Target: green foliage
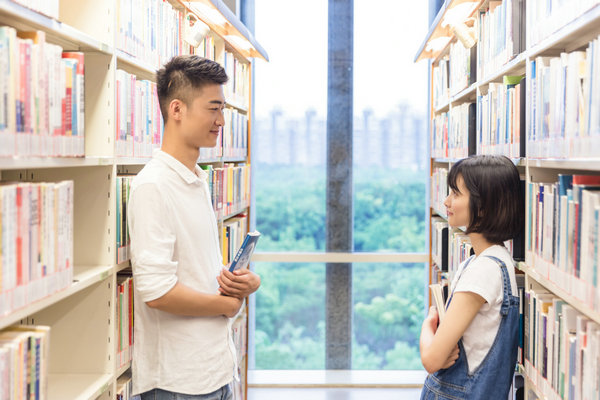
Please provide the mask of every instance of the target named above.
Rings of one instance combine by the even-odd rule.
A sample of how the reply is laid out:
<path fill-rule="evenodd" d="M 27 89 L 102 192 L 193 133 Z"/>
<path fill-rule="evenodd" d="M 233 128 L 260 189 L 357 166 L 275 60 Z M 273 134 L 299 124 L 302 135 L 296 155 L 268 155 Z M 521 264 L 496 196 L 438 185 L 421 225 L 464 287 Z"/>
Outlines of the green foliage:
<path fill-rule="evenodd" d="M 399 265 L 359 265 L 354 266 L 353 273 L 355 301 L 354 314 L 354 333 L 356 342 L 367 347 L 382 360 L 376 369 L 392 369 L 388 353 L 401 343 L 417 351 L 421 324 L 423 315 L 424 269 L 422 265 L 403 267 Z M 399 369 L 412 369 L 413 362 L 409 360 Z M 378 289 L 372 285 L 378 277 L 383 287 Z M 353 360 L 354 364 L 361 364 L 354 356 Z"/>
<path fill-rule="evenodd" d="M 261 275 L 262 281 L 261 287 L 256 297 L 256 325 L 258 329 L 264 332 L 271 338 L 278 337 L 285 324 L 291 320 L 295 326 L 302 326 L 304 334 L 316 338 L 319 334 L 319 322 L 324 321 L 325 303 L 325 268 L 321 265 L 283 264 L 257 264 L 257 272 Z"/>
<path fill-rule="evenodd" d="M 425 274 L 423 264 L 353 264 L 354 327 L 352 360 L 354 369 L 421 369 L 418 351 L 418 338 L 424 311 Z M 325 266 L 321 264 L 274 264 L 258 263 L 256 268 L 262 279 L 262 285 L 256 296 L 255 360 L 257 369 L 325 369 Z M 356 251 L 425 252 L 425 175 L 407 171 L 378 171 L 376 176 L 367 169 L 356 168 L 354 179 L 354 245 Z M 260 245 L 260 251 L 323 251 L 325 247 L 325 172 L 323 168 L 275 167 L 269 166 L 255 174 L 257 214 L 257 228 L 263 235 Z"/>
<path fill-rule="evenodd" d="M 257 229 L 263 234 L 260 245 L 261 251 L 308 251 L 325 250 L 325 181 L 324 170 L 319 168 L 279 167 L 268 166 L 261 170 L 258 166 L 258 170 L 255 176 L 255 186 L 261 189 L 256 191 L 256 203 Z"/>
<path fill-rule="evenodd" d="M 408 345 L 408 344 L 398 340 L 392 350 L 387 351 L 385 356 L 386 362 L 384 369 L 395 370 L 418 370 L 422 369 L 418 347 Z"/>
<path fill-rule="evenodd" d="M 324 322 L 320 320 L 317 338 L 310 337 L 305 335 L 303 327 L 296 327 L 289 322 L 285 322 L 273 341 L 265 332 L 257 329 L 255 333 L 256 353 L 256 369 L 325 369 L 324 326 Z"/>
<path fill-rule="evenodd" d="M 424 179 L 415 181 L 413 176 L 399 171 L 388 172 L 373 179 L 373 177 L 364 176 L 364 171 L 355 178 L 354 193 L 354 247 L 356 251 L 425 252 L 425 188 Z M 399 181 L 399 177 L 406 178 Z"/>

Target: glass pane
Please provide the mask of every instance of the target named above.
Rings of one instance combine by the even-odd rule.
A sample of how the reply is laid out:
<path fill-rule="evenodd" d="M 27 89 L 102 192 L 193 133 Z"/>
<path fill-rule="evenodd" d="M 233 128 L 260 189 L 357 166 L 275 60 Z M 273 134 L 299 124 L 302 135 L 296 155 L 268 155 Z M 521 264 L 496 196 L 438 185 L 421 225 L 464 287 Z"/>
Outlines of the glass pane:
<path fill-rule="evenodd" d="M 254 127 L 252 133 L 252 171 L 256 216 L 256 227 L 263 235 L 260 245 L 260 251 L 323 251 L 325 247 L 325 161 L 327 93 L 327 2 L 312 0 L 297 2 L 273 0 L 256 0 L 256 37 L 269 53 L 270 63 L 256 60 L 256 90 Z"/>
<path fill-rule="evenodd" d="M 415 64 L 413 60 L 419 43 L 406 38 L 425 37 L 428 2 L 399 2 L 395 0 L 382 0 L 375 2 L 364 0 L 355 0 L 354 58 L 355 62 L 354 87 L 354 251 L 424 252 L 426 248 L 426 189 L 428 164 L 426 108 L 427 102 L 427 63 Z"/>
<path fill-rule="evenodd" d="M 273 263 L 254 263 L 255 270 L 262 278 L 261 289 L 256 292 L 254 346 L 255 369 L 290 369 L 294 370 L 325 369 L 325 264 Z"/>
<path fill-rule="evenodd" d="M 422 321 L 424 317 L 425 263 L 407 264 L 382 264 L 354 263 L 353 268 L 353 324 L 352 369 L 357 370 L 422 370 L 419 352 L 419 338 Z"/>

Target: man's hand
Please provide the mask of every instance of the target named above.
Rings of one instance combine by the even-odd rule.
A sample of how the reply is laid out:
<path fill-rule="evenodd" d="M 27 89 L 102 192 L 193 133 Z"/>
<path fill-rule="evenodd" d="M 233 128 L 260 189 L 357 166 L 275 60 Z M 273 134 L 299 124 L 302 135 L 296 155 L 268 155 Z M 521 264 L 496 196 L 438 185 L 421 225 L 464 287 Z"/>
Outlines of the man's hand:
<path fill-rule="evenodd" d="M 258 290 L 261 282 L 260 276 L 256 274 L 248 269 L 242 269 L 236 270 L 232 273 L 227 269 L 223 268 L 219 276 L 217 276 L 217 280 L 220 286 L 219 290 L 221 294 L 238 298 L 243 299 Z"/>

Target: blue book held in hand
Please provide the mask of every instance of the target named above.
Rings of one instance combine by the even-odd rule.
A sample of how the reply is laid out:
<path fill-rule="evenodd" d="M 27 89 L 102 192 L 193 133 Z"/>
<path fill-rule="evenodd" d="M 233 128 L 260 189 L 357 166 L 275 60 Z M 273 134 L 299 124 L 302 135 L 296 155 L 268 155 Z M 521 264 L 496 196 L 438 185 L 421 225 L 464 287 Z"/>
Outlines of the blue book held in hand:
<path fill-rule="evenodd" d="M 258 231 L 248 232 L 234 259 L 230 265 L 229 271 L 232 272 L 238 269 L 247 268 L 257 242 L 261 234 Z"/>

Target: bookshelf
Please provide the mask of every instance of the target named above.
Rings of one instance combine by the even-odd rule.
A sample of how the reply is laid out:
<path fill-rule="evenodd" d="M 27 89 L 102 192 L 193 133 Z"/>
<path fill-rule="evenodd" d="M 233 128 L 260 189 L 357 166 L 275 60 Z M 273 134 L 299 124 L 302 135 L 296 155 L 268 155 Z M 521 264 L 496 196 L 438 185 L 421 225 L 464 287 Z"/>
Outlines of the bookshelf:
<path fill-rule="evenodd" d="M 441 181 L 458 157 L 452 153 L 454 144 L 468 142 L 468 155 L 492 152 L 509 156 L 518 168 L 525 183 L 525 203 L 526 209 L 524 259 L 516 267 L 524 278 L 522 298 L 524 319 L 523 355 L 516 371 L 525 377 L 525 399 L 574 399 L 598 397 L 598 388 L 592 384 L 600 372 L 597 365 L 600 349 L 600 289 L 597 276 L 600 260 L 598 256 L 598 219 L 597 184 L 584 182 L 582 175 L 600 176 L 600 137 L 597 90 L 593 83 L 600 74 L 596 65 L 600 32 L 600 2 L 581 0 L 571 2 L 530 0 L 474 1 L 446 0 L 433 23 L 414 60 L 430 59 L 430 109 L 432 134 L 430 236 L 430 261 L 429 284 L 448 277 L 449 271 L 438 264 L 457 264 L 462 258 L 452 262 L 453 230 L 446 229 L 444 211 L 439 202 L 448 193 Z M 519 119 L 510 129 L 491 131 L 491 137 L 496 147 L 479 148 L 482 131 L 481 118 L 494 118 L 483 113 L 481 99 L 501 84 L 508 85 L 506 77 L 524 77 L 519 83 L 522 103 L 511 111 L 510 117 L 494 119 L 501 126 Z M 451 55 L 464 54 L 450 49 L 461 42 L 452 27 L 470 19 L 474 19 L 475 54 L 477 69 L 468 69 L 464 60 L 451 60 Z M 475 104 L 477 118 L 452 131 L 447 117 L 463 104 Z M 462 82 L 463 86 L 451 88 L 449 82 L 458 72 L 448 70 L 451 65 L 462 66 L 464 76 L 477 75 L 474 83 Z M 495 18 L 496 43 L 485 45 L 484 18 Z M 512 142 L 520 146 L 519 153 L 505 145 Z M 441 262 L 442 254 L 449 259 L 448 263 Z M 446 18 L 450 14 L 456 15 L 454 20 Z M 449 247 L 442 252 L 443 241 Z"/>
<path fill-rule="evenodd" d="M 14 28 L 17 33 L 40 31 L 46 36 L 42 42 L 12 42 L 0 35 L 0 52 L 13 50 L 14 43 L 20 44 L 15 54 L 39 51 L 40 56 L 24 62 L 17 58 L 15 66 L 26 66 L 27 75 L 20 76 L 13 93 L 14 101 L 28 99 L 47 101 L 58 94 L 60 101 L 71 101 L 71 113 L 61 122 L 64 136 L 70 125 L 74 137 L 76 107 L 84 102 L 84 130 L 77 133 L 84 142 L 84 152 L 77 156 L 59 155 L 51 150 L 49 155 L 29 144 L 39 140 L 54 140 L 55 133 L 37 121 L 44 121 L 44 107 L 26 104 L 20 112 L 13 103 L 9 110 L 23 115 L 23 126 L 12 123 L 0 118 L 0 177 L 2 182 L 17 182 L 25 188 L 42 186 L 45 182 L 72 182 L 71 220 L 65 220 L 55 229 L 65 229 L 71 248 L 66 250 L 69 262 L 60 279 L 66 280 L 65 287 L 39 298 L 27 295 L 23 305 L 13 307 L 13 287 L 8 287 L 6 248 L 0 268 L 0 293 L 3 304 L 0 311 L 0 330 L 14 329 L 15 325 L 50 326 L 48 359 L 42 360 L 41 373 L 47 377 L 47 398 L 52 400 L 67 399 L 127 399 L 131 362 L 119 354 L 119 340 L 127 335 L 119 330 L 121 310 L 118 289 L 131 266 L 126 256 L 117 259 L 120 215 L 117 205 L 119 176 L 137 173 L 150 158 L 152 149 L 160 146 L 162 120 L 155 114 L 145 112 L 137 117 L 150 121 L 143 129 L 124 133 L 125 152 L 119 153 L 119 94 L 117 88 L 117 75 L 125 73 L 152 97 L 152 87 L 157 69 L 173 55 L 195 53 L 208 56 L 225 65 L 235 86 L 226 88 L 229 96 L 226 107 L 237 128 L 228 132 L 228 139 L 215 150 L 201 153 L 199 163 L 222 173 L 213 183 L 220 196 L 215 202 L 222 205 L 218 220 L 219 230 L 240 213 L 249 214 L 249 186 L 252 58 L 268 59 L 267 54 L 234 14 L 219 0 L 190 3 L 178 0 L 117 0 L 105 1 L 83 0 L 20 1 L 0 0 L 0 27 Z M 84 90 L 76 91 L 76 83 L 49 82 L 33 65 L 46 65 L 41 48 L 56 49 L 60 46 L 60 51 L 81 52 L 84 56 Z M 236 399 L 247 398 L 247 304 L 234 322 L 236 344 L 240 346 L 238 353 L 241 381 L 234 389 Z M 204 21 L 211 29 L 207 39 L 197 48 L 190 47 L 184 40 L 188 18 Z M 57 277 L 48 275 L 41 262 L 32 265 L 30 280 L 14 287 L 27 286 L 31 293 Z M 15 239 L 33 231 L 25 225 L 6 225 L 9 219 L 2 208 L 3 233 L 13 226 Z M 49 257 L 45 252 L 55 248 L 43 242 L 30 242 L 31 254 Z M 6 64 L 1 64 L 2 82 L 11 82 L 17 78 L 7 73 Z M 166 20 L 154 26 L 159 8 Z M 124 32 L 122 22 L 132 20 L 132 30 Z M 0 91 L 6 95 L 12 90 L 10 85 L 0 85 Z M 238 180 L 227 185 L 218 185 L 224 177 Z M 150 13 L 133 13 L 134 3 Z M 32 194 L 26 198 L 32 202 L 43 199 Z M 20 140 L 30 151 L 21 153 Z M 0 202 L 7 193 L 0 185 Z M 65 88 L 71 88 L 71 98 L 64 94 Z M 29 8 L 36 5 L 45 8 L 40 11 Z M 232 193 L 234 186 L 245 191 Z M 11 103 L 0 102 L 3 110 Z M 0 349 L 0 363 L 4 354 Z M 146 108 L 152 110 L 151 101 Z"/>

